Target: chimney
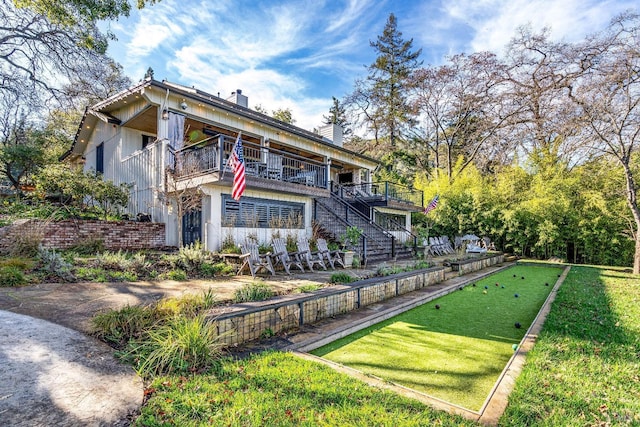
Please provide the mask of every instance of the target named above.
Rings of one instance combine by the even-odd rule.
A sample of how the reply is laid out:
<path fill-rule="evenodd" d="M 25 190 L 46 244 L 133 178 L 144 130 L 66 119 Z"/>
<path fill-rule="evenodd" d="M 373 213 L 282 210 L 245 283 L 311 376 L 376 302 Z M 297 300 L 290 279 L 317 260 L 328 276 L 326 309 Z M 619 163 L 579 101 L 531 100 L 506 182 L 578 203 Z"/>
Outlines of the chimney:
<path fill-rule="evenodd" d="M 328 124 L 319 127 L 319 134 L 325 139 L 331 141 L 335 145 L 342 147 L 343 145 L 343 131 L 342 127 L 336 124 Z"/>
<path fill-rule="evenodd" d="M 243 107 L 248 108 L 248 97 L 244 95 L 242 95 L 242 91 L 241 89 L 237 89 L 236 91 L 231 93 L 231 96 L 227 98 L 227 100 Z"/>

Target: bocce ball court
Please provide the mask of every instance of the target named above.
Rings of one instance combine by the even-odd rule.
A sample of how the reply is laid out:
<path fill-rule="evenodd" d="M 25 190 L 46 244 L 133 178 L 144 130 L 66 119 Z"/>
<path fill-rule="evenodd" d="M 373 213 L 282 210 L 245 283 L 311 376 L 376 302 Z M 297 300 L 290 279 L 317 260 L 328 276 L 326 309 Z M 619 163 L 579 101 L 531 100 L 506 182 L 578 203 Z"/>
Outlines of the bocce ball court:
<path fill-rule="evenodd" d="M 309 352 L 328 360 L 433 397 L 471 411 L 480 411 L 501 375 L 550 293 L 562 272 L 560 267 L 517 265 L 461 287 L 453 292 Z"/>

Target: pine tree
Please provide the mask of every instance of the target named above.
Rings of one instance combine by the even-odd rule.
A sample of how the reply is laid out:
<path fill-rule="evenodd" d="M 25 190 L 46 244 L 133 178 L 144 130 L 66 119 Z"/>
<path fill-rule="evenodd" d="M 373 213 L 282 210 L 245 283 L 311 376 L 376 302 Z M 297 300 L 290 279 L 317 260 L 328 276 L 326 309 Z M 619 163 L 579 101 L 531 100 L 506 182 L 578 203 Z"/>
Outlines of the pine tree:
<path fill-rule="evenodd" d="M 388 137 L 391 150 L 395 149 L 397 142 L 403 139 L 404 128 L 411 123 L 412 115 L 407 101 L 408 81 L 412 74 L 423 62 L 418 60 L 422 50 L 412 51 L 413 39 L 406 41 L 402 38 L 402 34 L 397 28 L 397 20 L 394 14 L 390 14 L 382 35 L 378 37 L 376 42 L 370 42 L 371 47 L 375 49 L 378 55 L 374 63 L 369 66 L 369 73 L 367 80 L 370 92 L 370 100 L 374 107 L 372 117 L 378 124 L 380 135 Z"/>

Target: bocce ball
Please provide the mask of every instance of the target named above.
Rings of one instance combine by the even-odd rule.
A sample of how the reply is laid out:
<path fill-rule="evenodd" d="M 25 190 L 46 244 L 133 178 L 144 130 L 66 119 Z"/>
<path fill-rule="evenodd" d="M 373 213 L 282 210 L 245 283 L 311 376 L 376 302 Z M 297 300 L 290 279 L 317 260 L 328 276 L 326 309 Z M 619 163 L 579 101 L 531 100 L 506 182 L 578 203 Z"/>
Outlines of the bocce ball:
<path fill-rule="evenodd" d="M 519 329 L 521 328 L 521 324 L 518 322 L 516 322 L 514 326 L 515 326 L 515 328 Z"/>
<path fill-rule="evenodd" d="M 485 289 L 488 289 L 488 286 L 484 286 Z"/>
<path fill-rule="evenodd" d="M 517 298 L 520 296 L 517 294 L 515 294 L 514 297 Z"/>
<path fill-rule="evenodd" d="M 513 351 L 516 351 L 518 349 L 518 345 L 517 344 L 513 344 L 512 347 Z"/>
<path fill-rule="evenodd" d="M 435 306 L 435 309 L 440 309 L 440 307 L 437 303 Z"/>

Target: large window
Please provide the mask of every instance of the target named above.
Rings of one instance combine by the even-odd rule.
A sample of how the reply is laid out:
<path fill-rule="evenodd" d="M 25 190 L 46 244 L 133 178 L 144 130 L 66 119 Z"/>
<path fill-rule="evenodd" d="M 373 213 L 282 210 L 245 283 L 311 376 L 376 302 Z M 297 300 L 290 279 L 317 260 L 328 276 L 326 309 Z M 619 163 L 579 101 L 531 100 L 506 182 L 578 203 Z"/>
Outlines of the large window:
<path fill-rule="evenodd" d="M 222 195 L 222 225 L 228 227 L 274 228 L 304 228 L 304 203 L 299 203 L 275 201 L 264 199 L 246 197 L 242 197 L 240 201 L 233 200 L 230 195 Z"/>

